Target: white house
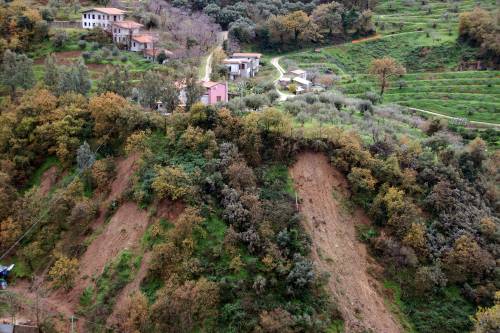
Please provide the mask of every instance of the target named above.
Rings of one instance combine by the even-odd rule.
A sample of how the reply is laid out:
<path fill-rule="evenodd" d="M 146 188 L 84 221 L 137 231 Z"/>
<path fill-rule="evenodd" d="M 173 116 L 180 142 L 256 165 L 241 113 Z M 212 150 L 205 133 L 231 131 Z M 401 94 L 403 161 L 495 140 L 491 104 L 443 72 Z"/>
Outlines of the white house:
<path fill-rule="evenodd" d="M 251 76 L 255 76 L 259 69 L 260 63 L 260 59 L 262 55 L 263 54 L 257 53 L 233 53 L 232 59 L 249 59 L 250 61 Z"/>
<path fill-rule="evenodd" d="M 228 70 L 229 78 L 230 80 L 234 80 L 238 78 L 247 78 L 251 77 L 250 62 L 248 59 L 235 59 L 229 58 L 231 59 L 225 59 L 223 62 L 225 66 Z"/>
<path fill-rule="evenodd" d="M 86 29 L 90 29 L 98 27 L 108 30 L 111 29 L 111 24 L 114 22 L 124 21 L 125 11 L 117 8 L 106 8 L 102 7 L 100 8 L 94 8 L 82 11 L 82 28 Z"/>
<path fill-rule="evenodd" d="M 147 49 L 151 49 L 155 48 L 155 43 L 157 42 L 156 38 L 152 35 L 148 34 L 144 34 L 140 35 L 133 35 L 130 47 L 130 50 L 136 52 L 140 52 Z"/>
<path fill-rule="evenodd" d="M 112 26 L 112 30 L 113 40 L 115 43 L 124 44 L 128 46 L 130 40 L 132 36 L 139 34 L 141 29 L 143 25 L 134 21 L 126 20 L 122 20 L 124 21 L 113 22 Z"/>
<path fill-rule="evenodd" d="M 307 79 L 307 72 L 303 70 L 299 69 L 294 70 L 290 71 L 290 76 L 293 77 L 299 77 L 303 79 Z"/>
<path fill-rule="evenodd" d="M 304 79 L 300 77 L 296 77 L 292 79 L 293 83 L 297 85 L 297 89 L 296 91 L 297 95 L 299 93 L 305 92 L 310 90 L 312 86 L 312 82 L 306 79 Z"/>
<path fill-rule="evenodd" d="M 234 53 L 232 57 L 224 60 L 224 64 L 228 70 L 230 79 L 234 80 L 238 78 L 245 78 L 254 77 L 259 70 L 261 53 Z"/>

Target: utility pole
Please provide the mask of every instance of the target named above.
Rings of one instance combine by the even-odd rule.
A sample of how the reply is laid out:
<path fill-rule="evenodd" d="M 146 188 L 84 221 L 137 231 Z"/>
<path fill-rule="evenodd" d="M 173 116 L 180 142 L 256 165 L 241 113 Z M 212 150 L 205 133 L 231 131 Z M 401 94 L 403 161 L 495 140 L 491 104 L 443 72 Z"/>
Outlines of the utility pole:
<path fill-rule="evenodd" d="M 75 316 L 71 315 L 70 320 L 71 324 L 71 328 L 70 333 L 74 333 L 74 317 Z"/>

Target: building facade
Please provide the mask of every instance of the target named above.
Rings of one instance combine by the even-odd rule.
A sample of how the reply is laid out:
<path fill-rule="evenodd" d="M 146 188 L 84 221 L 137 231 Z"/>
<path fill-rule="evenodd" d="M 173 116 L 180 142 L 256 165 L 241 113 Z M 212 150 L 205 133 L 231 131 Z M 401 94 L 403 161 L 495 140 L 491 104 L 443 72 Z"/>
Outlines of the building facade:
<path fill-rule="evenodd" d="M 260 65 L 260 59 L 262 55 L 259 53 L 234 53 L 232 57 L 224 60 L 224 64 L 228 71 L 229 79 L 234 80 L 240 78 L 247 78 L 254 77 L 258 72 Z"/>
<path fill-rule="evenodd" d="M 123 44 L 129 46 L 132 36 L 139 34 L 141 29 L 143 25 L 136 22 L 127 20 L 122 21 L 114 22 L 113 21 L 112 28 L 113 41 L 118 44 Z"/>
<path fill-rule="evenodd" d="M 206 105 L 214 105 L 221 102 L 228 102 L 228 87 L 227 82 L 218 82 L 206 81 L 201 83 L 206 90 L 204 94 L 201 98 L 201 102 Z"/>
<path fill-rule="evenodd" d="M 115 8 L 92 8 L 82 12 L 82 28 L 86 29 L 101 28 L 107 30 L 111 30 L 111 25 L 115 22 L 123 21 L 125 16 L 125 11 Z"/>

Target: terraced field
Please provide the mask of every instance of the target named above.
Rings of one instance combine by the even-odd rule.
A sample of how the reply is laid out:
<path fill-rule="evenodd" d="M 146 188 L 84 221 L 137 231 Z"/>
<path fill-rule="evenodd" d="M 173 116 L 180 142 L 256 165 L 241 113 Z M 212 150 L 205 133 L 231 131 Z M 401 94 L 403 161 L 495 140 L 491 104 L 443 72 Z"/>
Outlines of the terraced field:
<path fill-rule="evenodd" d="M 384 95 L 384 102 L 391 102 L 440 113 L 451 116 L 465 118 L 473 120 L 496 123 L 500 123 L 500 71 L 466 71 L 462 72 L 420 73 L 406 74 L 403 79 L 392 84 Z M 359 75 L 352 82 L 343 84 L 342 88 L 346 93 L 359 96 L 368 91 L 377 89 L 375 80 L 368 75 Z"/>
<path fill-rule="evenodd" d="M 378 36 L 370 40 L 327 47 L 315 51 L 310 50 L 288 54 L 282 60 L 283 67 L 300 67 L 312 72 L 337 74 L 337 88 L 348 94 L 359 96 L 368 91 L 379 91 L 376 82 L 367 72 L 372 59 L 388 56 L 393 57 L 406 67 L 408 74 L 394 82 L 384 96 L 384 102 L 404 105 L 450 116 L 485 122 L 500 123 L 500 71 L 458 71 L 464 62 L 476 59 L 478 50 L 466 44 L 457 42 L 458 17 L 461 12 L 472 10 L 478 2 L 470 0 L 457 2 L 400 0 L 394 1 L 384 0 L 375 9 L 374 20 L 377 26 Z M 495 0 L 478 1 L 483 8 L 495 8 Z"/>
<path fill-rule="evenodd" d="M 461 12 L 472 10 L 478 2 L 485 9 L 494 9 L 496 5 L 496 0 L 489 0 L 475 1 L 471 0 L 453 1 L 403 0 L 391 1 L 383 0 L 375 8 L 375 21 L 379 34 L 388 34 L 415 31 L 433 30 L 438 33 L 449 33 L 450 29 L 453 34 L 458 23 L 458 17 Z"/>

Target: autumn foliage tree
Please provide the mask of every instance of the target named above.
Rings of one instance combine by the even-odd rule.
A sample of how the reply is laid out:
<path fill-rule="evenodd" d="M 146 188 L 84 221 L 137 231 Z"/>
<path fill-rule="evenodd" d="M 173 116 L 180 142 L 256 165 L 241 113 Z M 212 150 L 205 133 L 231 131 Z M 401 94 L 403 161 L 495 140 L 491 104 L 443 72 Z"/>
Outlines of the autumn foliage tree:
<path fill-rule="evenodd" d="M 379 81 L 380 87 L 380 95 L 382 96 L 386 89 L 389 85 L 389 81 L 391 77 L 403 75 L 406 73 L 406 69 L 394 59 L 390 57 L 385 57 L 378 59 L 374 59 L 371 63 L 369 70 L 369 73 L 375 75 Z"/>
<path fill-rule="evenodd" d="M 62 288 L 66 290 L 70 290 L 73 286 L 75 278 L 78 272 L 78 260 L 75 258 L 69 258 L 65 256 L 61 256 L 54 264 L 49 271 L 49 276 L 53 281 L 55 288 Z"/>

